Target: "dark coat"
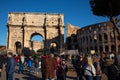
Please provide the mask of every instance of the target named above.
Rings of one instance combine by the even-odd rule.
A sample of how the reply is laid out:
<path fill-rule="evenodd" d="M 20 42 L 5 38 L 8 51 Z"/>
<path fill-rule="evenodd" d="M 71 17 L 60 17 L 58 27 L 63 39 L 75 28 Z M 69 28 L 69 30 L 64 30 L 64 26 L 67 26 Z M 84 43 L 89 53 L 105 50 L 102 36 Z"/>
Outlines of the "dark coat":
<path fill-rule="evenodd" d="M 6 68 L 6 73 L 10 74 L 14 73 L 15 69 L 16 63 L 13 57 L 9 58 L 8 57 Z"/>
<path fill-rule="evenodd" d="M 67 65 L 61 65 L 60 67 L 59 74 L 60 72 L 60 76 L 66 76 L 66 74 L 68 70 L 68 69 Z"/>
<path fill-rule="evenodd" d="M 34 63 L 34 67 L 37 68 L 39 67 L 39 58 L 35 58 Z"/>
<path fill-rule="evenodd" d="M 85 62 L 83 61 L 77 60 L 75 65 L 75 69 L 77 74 L 77 76 L 82 75 L 84 74 L 84 70 Z"/>
<path fill-rule="evenodd" d="M 46 78 L 55 78 L 55 72 L 56 66 L 56 62 L 55 58 L 47 57 L 49 58 L 45 59 L 45 71 L 46 73 L 45 74 Z"/>
<path fill-rule="evenodd" d="M 0 55 L 0 69 L 2 69 L 3 65 L 5 62 L 4 56 Z"/>
<path fill-rule="evenodd" d="M 110 66 L 108 66 L 108 76 L 110 79 L 111 80 L 119 80 L 120 78 L 120 66 L 118 65 L 113 64 Z"/>

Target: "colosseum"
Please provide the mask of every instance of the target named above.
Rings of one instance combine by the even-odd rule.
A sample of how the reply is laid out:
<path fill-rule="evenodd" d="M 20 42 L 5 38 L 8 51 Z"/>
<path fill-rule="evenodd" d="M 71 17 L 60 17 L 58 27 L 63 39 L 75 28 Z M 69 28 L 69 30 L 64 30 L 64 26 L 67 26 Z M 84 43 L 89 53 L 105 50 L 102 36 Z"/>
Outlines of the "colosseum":
<path fill-rule="evenodd" d="M 115 35 L 114 33 L 113 26 L 111 22 L 104 22 L 100 23 L 87 26 L 84 27 L 78 30 L 77 29 L 77 34 L 78 48 L 79 52 L 90 53 L 91 50 L 94 50 L 96 53 L 107 52 L 105 53 L 112 52 L 120 53 L 120 40 L 118 38 L 118 34 L 115 30 Z"/>

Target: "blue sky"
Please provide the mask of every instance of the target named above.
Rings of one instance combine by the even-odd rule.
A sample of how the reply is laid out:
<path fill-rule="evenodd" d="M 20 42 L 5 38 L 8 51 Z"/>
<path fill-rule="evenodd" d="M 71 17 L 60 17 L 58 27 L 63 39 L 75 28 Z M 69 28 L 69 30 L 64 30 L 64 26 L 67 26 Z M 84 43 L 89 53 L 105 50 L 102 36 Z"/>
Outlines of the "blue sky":
<path fill-rule="evenodd" d="M 91 9 L 90 10 L 89 0 L 0 0 L 1 4 L 0 5 L 0 37 L 1 35 L 0 41 L 0 45 L 6 45 L 7 37 L 7 29 L 6 24 L 7 26 L 7 21 L 8 13 L 11 12 L 32 12 L 53 13 L 63 13 L 64 15 L 64 20 L 65 26 L 67 23 L 71 23 L 71 24 L 76 26 L 83 27 L 88 25 L 97 23 L 105 21 L 108 21 L 108 18 L 102 17 L 100 17 L 93 15 Z"/>

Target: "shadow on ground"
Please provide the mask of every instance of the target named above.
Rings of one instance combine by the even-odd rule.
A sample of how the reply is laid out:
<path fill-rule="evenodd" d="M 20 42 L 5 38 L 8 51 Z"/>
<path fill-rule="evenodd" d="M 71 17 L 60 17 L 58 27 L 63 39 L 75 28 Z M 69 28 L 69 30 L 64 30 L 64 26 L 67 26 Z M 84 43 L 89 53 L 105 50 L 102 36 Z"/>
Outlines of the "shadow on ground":
<path fill-rule="evenodd" d="M 40 74 L 36 75 L 33 73 L 26 70 L 25 69 L 23 73 L 19 73 L 17 69 L 15 72 L 15 73 L 20 74 L 26 75 L 25 76 L 21 78 L 24 80 L 42 80 L 42 78 L 36 76 L 40 76 L 38 75 Z M 21 80 L 19 78 L 15 78 L 15 80 Z"/>

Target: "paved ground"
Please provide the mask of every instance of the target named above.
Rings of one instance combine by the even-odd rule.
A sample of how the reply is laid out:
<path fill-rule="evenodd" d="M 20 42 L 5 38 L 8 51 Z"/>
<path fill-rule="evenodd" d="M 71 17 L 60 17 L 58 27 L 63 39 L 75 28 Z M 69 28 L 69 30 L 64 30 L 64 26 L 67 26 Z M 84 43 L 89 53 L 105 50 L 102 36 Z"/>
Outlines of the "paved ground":
<path fill-rule="evenodd" d="M 41 77 L 41 71 L 39 71 L 39 72 L 36 76 L 36 74 L 32 72 L 31 74 L 28 74 L 28 71 L 25 71 L 24 74 L 18 74 L 18 68 L 16 68 L 16 72 L 14 74 L 14 80 L 42 80 Z M 67 79 L 65 80 L 76 80 L 76 72 L 72 70 L 73 71 L 69 70 L 71 71 L 68 71 L 67 75 Z M 0 80 L 6 80 L 6 75 L 5 70 L 3 70 L 2 74 L 2 78 L 1 76 Z M 108 80 L 106 76 L 106 75 L 103 74 L 103 76 L 101 80 Z"/>
<path fill-rule="evenodd" d="M 27 74 L 29 73 L 26 71 L 22 74 L 18 74 L 17 69 L 16 70 L 16 71 L 14 75 L 14 80 L 42 80 L 41 77 L 41 72 L 39 72 L 36 76 L 36 74 L 32 72 L 31 74 Z M 68 71 L 67 76 L 67 80 L 75 80 L 76 76 L 76 73 L 73 71 Z M 2 78 L 1 76 L 0 80 L 6 80 L 6 74 L 4 70 L 2 73 Z"/>

